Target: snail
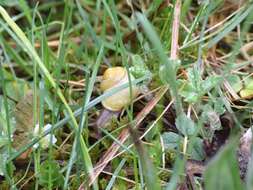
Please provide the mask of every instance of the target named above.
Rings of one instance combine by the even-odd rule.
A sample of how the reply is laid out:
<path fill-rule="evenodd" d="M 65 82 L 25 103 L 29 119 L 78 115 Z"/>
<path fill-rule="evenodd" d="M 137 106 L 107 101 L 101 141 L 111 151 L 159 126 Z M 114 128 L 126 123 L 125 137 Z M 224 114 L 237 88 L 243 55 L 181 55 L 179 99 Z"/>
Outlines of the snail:
<path fill-rule="evenodd" d="M 104 72 L 102 80 L 100 86 L 101 91 L 104 93 L 113 88 L 120 86 L 129 82 L 127 71 L 125 68 L 121 67 L 111 67 L 113 68 L 109 68 Z M 107 109 L 114 112 L 119 111 L 126 106 L 130 104 L 131 100 L 130 88 L 126 88 L 126 89 L 121 90 L 103 100 L 102 105 Z M 134 85 L 132 87 L 132 99 L 136 98 L 140 93 L 140 89 L 138 86 Z M 130 76 L 132 82 L 135 78 L 130 72 Z"/>
<path fill-rule="evenodd" d="M 114 117 L 118 117 L 122 109 L 131 103 L 131 97 L 133 98 L 132 99 L 136 98 L 141 92 L 141 87 L 136 85 L 132 85 L 132 97 L 130 93 L 130 89 L 129 87 L 119 91 L 106 98 L 101 102 L 104 108 L 97 119 L 95 127 L 96 132 L 96 136 L 94 137 L 99 138 L 101 137 L 101 133 L 99 129 L 100 128 L 104 127 L 109 123 L 113 116 Z M 104 93 L 112 89 L 120 86 L 129 82 L 128 73 L 127 75 L 127 70 L 123 67 L 117 66 L 119 67 L 115 67 L 109 68 L 104 72 L 100 85 L 100 90 Z M 135 80 L 135 78 L 131 72 L 130 75 L 131 81 Z"/>
<path fill-rule="evenodd" d="M 139 55 L 131 55 L 132 65 L 129 69 L 130 73 L 127 72 L 126 68 L 119 66 L 109 68 L 105 70 L 102 77 L 100 85 L 100 90 L 105 93 L 111 90 L 129 82 L 129 77 L 133 81 L 142 77 L 146 76 L 147 78 L 141 83 L 137 85 L 132 83 L 131 89 L 128 87 L 115 93 L 110 96 L 106 98 L 101 102 L 104 108 L 100 113 L 96 121 L 95 127 L 96 133 L 96 138 L 102 137 L 99 129 L 104 127 L 111 122 L 112 117 L 118 117 L 122 109 L 131 103 L 131 99 L 135 99 L 138 95 L 142 93 L 146 94 L 148 89 L 147 85 L 152 80 L 152 75 L 148 68 L 142 59 Z M 147 97 L 149 96 L 145 96 L 145 98 Z M 130 90 L 132 93 L 131 95 Z"/>

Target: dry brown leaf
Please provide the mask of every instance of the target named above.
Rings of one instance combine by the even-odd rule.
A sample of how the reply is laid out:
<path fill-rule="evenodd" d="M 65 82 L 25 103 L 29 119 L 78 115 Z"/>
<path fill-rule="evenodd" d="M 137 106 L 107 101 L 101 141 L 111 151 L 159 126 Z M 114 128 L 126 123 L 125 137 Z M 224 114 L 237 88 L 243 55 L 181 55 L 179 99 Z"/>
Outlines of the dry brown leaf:
<path fill-rule="evenodd" d="M 13 147 L 17 150 L 27 144 L 31 138 L 32 136 L 34 126 L 33 109 L 33 94 L 32 90 L 29 90 L 26 94 L 17 104 L 14 110 L 14 114 L 16 122 L 16 127 L 15 131 L 13 135 Z M 19 158 L 26 159 L 29 154 L 31 150 L 28 150 L 19 157 Z"/>

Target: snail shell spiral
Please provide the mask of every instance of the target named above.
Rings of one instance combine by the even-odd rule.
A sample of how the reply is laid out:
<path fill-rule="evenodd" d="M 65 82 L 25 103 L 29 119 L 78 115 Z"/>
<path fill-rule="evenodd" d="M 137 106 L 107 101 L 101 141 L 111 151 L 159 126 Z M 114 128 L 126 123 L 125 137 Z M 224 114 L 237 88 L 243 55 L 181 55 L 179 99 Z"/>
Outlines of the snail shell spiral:
<path fill-rule="evenodd" d="M 127 71 L 125 68 L 121 67 L 111 67 L 113 68 L 109 68 L 104 72 L 102 81 L 100 85 L 100 88 L 104 93 L 113 88 L 120 86 L 129 82 L 128 79 Z M 131 88 L 127 88 L 117 92 L 109 97 L 108 97 L 102 101 L 102 105 L 107 109 L 113 111 L 119 111 L 126 106 L 131 102 L 130 89 Z M 136 98 L 140 92 L 139 87 L 133 84 L 132 89 L 132 98 Z M 135 79 L 130 73 L 130 77 L 132 81 Z"/>

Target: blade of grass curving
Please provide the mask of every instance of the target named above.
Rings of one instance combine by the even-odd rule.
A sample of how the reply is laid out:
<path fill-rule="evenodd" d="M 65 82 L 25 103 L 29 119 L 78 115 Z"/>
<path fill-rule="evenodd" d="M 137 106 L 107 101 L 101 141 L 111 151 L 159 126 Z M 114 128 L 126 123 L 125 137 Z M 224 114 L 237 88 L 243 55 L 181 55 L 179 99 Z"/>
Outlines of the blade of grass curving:
<path fill-rule="evenodd" d="M 201 73 L 202 59 L 202 55 L 203 43 L 202 39 L 204 38 L 204 33 L 207 25 L 208 19 L 211 11 L 211 7 L 213 7 L 206 1 L 203 6 L 205 8 L 203 22 L 200 33 L 200 42 L 198 48 L 198 54 L 197 65 L 193 67 L 194 71 L 194 78 L 201 78 Z M 195 80 L 195 86 L 197 86 L 197 82 L 199 82 Z"/>
<path fill-rule="evenodd" d="M 27 19 L 30 25 L 31 24 L 32 26 L 32 18 L 30 14 L 30 9 L 27 3 L 27 1 L 23 0 L 19 0 L 19 6 L 21 7 L 22 11 Z"/>
<path fill-rule="evenodd" d="M 83 110 L 84 105 L 83 107 L 82 105 L 82 109 L 80 114 L 81 116 L 80 122 L 79 123 L 78 132 L 75 136 L 73 145 L 70 157 L 69 162 L 67 166 L 67 170 L 65 176 L 64 186 L 63 189 L 67 189 L 68 187 L 69 178 L 70 176 L 73 165 L 76 161 L 78 161 L 76 165 L 79 166 L 81 165 L 80 160 L 80 154 L 76 154 L 79 152 L 80 152 L 80 144 L 77 143 L 80 142 L 80 138 L 82 134 L 80 128 L 80 124 L 81 126 L 82 121 L 86 115 Z M 89 76 L 90 75 L 86 74 L 85 81 L 85 86 L 87 87 L 89 83 Z M 97 185 L 96 181 L 93 185 L 93 188 L 96 189 L 97 189 Z M 79 171 L 79 167 L 77 167 L 78 173 L 80 173 Z M 78 179 L 80 181 L 79 176 L 77 173 Z M 84 95 L 84 100 L 86 96 L 87 95 Z M 86 101 L 84 101 L 83 106 L 85 102 Z M 87 94 L 87 90 L 86 93 L 84 94 Z"/>
<path fill-rule="evenodd" d="M 77 7 L 79 12 L 81 16 L 84 21 L 84 25 L 87 27 L 88 31 L 90 34 L 93 40 L 98 48 L 101 46 L 101 42 L 99 38 L 97 36 L 92 27 L 90 23 L 87 15 L 83 8 L 82 8 L 80 3 L 79 0 L 75 0 L 76 2 Z"/>
<path fill-rule="evenodd" d="M 144 186 L 144 178 L 142 165 L 140 159 L 138 159 L 139 172 L 140 178 L 141 189 L 142 189 L 146 188 Z"/>
<path fill-rule="evenodd" d="M 95 64 L 93 68 L 93 70 L 90 80 L 86 74 L 86 91 L 84 97 L 83 106 L 82 108 L 80 121 L 78 130 L 78 134 L 80 134 L 76 137 L 78 141 L 81 137 L 81 136 L 85 123 L 87 128 L 87 111 L 84 111 L 86 106 L 87 106 L 91 98 L 92 93 L 94 88 L 94 86 L 96 79 L 99 67 L 102 61 L 102 59 L 104 55 L 104 46 L 102 45 L 99 51 Z M 98 189 L 97 181 L 96 180 L 93 184 L 93 189 Z M 78 151 L 80 147 L 78 146 L 77 146 L 76 150 L 78 153 Z M 77 160 L 79 160 L 78 158 Z"/>
<path fill-rule="evenodd" d="M 232 56 L 229 57 L 229 61 L 230 63 L 235 62 L 235 60 L 236 56 L 240 53 L 242 44 L 246 39 L 245 39 L 247 35 L 247 32 L 250 30 L 251 24 L 253 20 L 253 11 L 251 11 L 245 19 L 245 20 L 242 25 L 240 33 L 240 38 L 235 43 L 232 48 L 233 48 L 232 52 Z"/>
<path fill-rule="evenodd" d="M 138 157 L 134 156 L 133 159 L 133 165 L 134 175 L 134 179 L 136 184 L 139 184 L 139 175 L 141 179 L 142 176 L 140 175 L 143 174 L 138 172 L 141 171 L 142 171 L 140 167 L 138 167 Z"/>
<path fill-rule="evenodd" d="M 0 24 L 5 31 L 13 38 L 11 39 L 15 39 L 14 40 L 18 45 L 22 46 L 22 42 L 21 41 L 13 31 L 9 28 L 8 27 L 4 22 L 3 23 L 1 19 L 0 22 Z"/>
<path fill-rule="evenodd" d="M 71 155 L 67 165 L 67 170 L 65 176 L 64 184 L 63 188 L 64 190 L 68 188 L 68 183 L 71 171 L 74 163 L 75 163 L 77 154 L 76 148 L 77 146 L 77 139 L 76 137 L 73 143 L 73 146 L 71 151 Z"/>
<path fill-rule="evenodd" d="M 5 20 L 12 29 L 24 44 L 23 48 L 24 47 L 27 51 L 29 55 L 38 65 L 44 75 L 48 80 L 50 84 L 56 91 L 56 93 L 64 105 L 70 117 L 74 127 L 75 127 L 76 132 L 78 128 L 78 125 L 73 113 L 62 93 L 60 89 L 59 89 L 54 81 L 54 80 L 45 66 L 32 46 L 30 42 L 27 38 L 23 32 L 11 18 L 2 6 L 0 6 L 0 13 Z M 81 138 L 80 141 L 84 157 L 86 168 L 89 174 L 92 175 L 93 169 L 91 159 L 88 153 L 88 149 L 83 138 Z"/>
<path fill-rule="evenodd" d="M 221 22 L 222 24 L 222 27 L 220 24 L 214 28 L 208 29 L 204 32 L 205 36 L 204 38 L 200 39 L 199 40 L 200 36 L 199 35 L 185 44 L 183 44 L 180 48 L 180 50 L 187 48 L 188 48 L 197 44 L 203 41 L 205 41 L 217 35 L 225 29 L 226 29 L 226 26 L 231 24 L 236 16 L 237 15 L 241 14 L 244 10 L 243 6 L 242 8 L 241 8 L 237 10 L 232 13 Z M 211 33 L 216 27 L 221 26 L 218 29 Z M 228 22 L 225 22 L 226 21 Z"/>
<path fill-rule="evenodd" d="M 106 187 L 106 189 L 104 190 L 111 190 L 112 189 L 116 179 L 116 175 L 117 176 L 124 165 L 126 161 L 126 159 L 125 159 L 121 160 L 121 161 L 113 174 L 111 179 Z"/>
<path fill-rule="evenodd" d="M 185 0 L 182 5 L 181 16 L 181 21 L 184 21 L 186 16 L 187 16 L 187 14 L 189 11 L 189 9 L 192 3 L 192 0 Z"/>
<path fill-rule="evenodd" d="M 253 11 L 253 4 L 252 4 L 248 6 L 245 6 L 245 10 L 242 11 L 241 14 L 238 14 L 234 17 L 232 22 L 225 25 L 224 26 L 224 30 L 218 33 L 219 34 L 212 39 L 206 44 L 207 48 L 211 48 L 212 46 L 216 44 L 237 26 Z"/>
<path fill-rule="evenodd" d="M 97 59 L 93 68 L 93 71 L 90 79 L 88 80 L 90 81 L 89 84 L 86 85 L 86 92 L 84 98 L 84 103 L 82 109 L 82 114 L 81 112 L 82 116 L 85 111 L 85 107 L 87 107 L 90 101 L 92 93 L 94 88 L 94 84 L 95 84 L 98 71 L 100 65 L 102 61 L 102 59 L 104 55 L 104 46 L 102 45 L 100 49 L 98 54 Z M 85 120 L 87 119 L 83 116 L 79 125 L 79 132 L 82 132 Z"/>
<path fill-rule="evenodd" d="M 33 127 L 35 128 L 36 125 L 39 120 L 42 120 L 38 117 L 37 113 L 38 109 L 40 109 L 40 105 L 39 104 L 39 108 L 37 106 L 37 100 L 38 95 L 37 92 L 38 76 L 39 78 L 38 73 L 37 64 L 33 64 L 33 87 L 32 85 L 33 91 Z M 34 47 L 35 39 L 35 35 L 34 28 L 36 28 L 35 22 L 38 3 L 37 3 L 34 9 L 32 20 L 29 20 L 30 16 L 29 18 L 30 15 L 27 15 L 27 17 L 30 23 L 32 28 L 31 33 L 31 42 Z M 40 169 L 40 155 L 41 147 L 39 146 L 37 151 L 35 152 L 34 153 L 34 171 L 35 173 L 39 173 Z M 35 189 L 37 190 L 39 186 L 38 180 L 36 180 L 35 185 Z M 41 133 L 41 131 L 42 125 L 39 125 L 39 133 Z M 25 3 L 22 1 L 21 1 L 21 2 Z M 43 21 L 41 20 L 40 20 L 41 22 Z"/>
<path fill-rule="evenodd" d="M 115 137 L 105 129 L 104 128 L 100 128 L 100 130 L 110 138 L 116 143 L 120 146 L 127 152 L 131 153 L 131 154 L 135 155 L 135 153 L 128 148 L 128 147 L 123 144 Z"/>
<path fill-rule="evenodd" d="M 95 63 L 93 67 L 93 70 L 92 75 L 90 79 L 88 78 L 89 76 L 90 75 L 86 74 L 86 89 L 85 91 L 83 104 L 81 112 L 81 116 L 78 128 L 77 133 L 75 136 L 75 140 L 76 146 L 74 147 L 73 148 L 75 152 L 80 152 L 80 148 L 81 150 L 82 148 L 79 143 L 78 145 L 76 142 L 80 142 L 80 139 L 82 139 L 82 130 L 86 121 L 87 117 L 87 113 L 84 112 L 84 108 L 86 107 L 90 100 L 94 86 L 98 70 L 101 63 L 102 58 L 104 54 L 104 48 L 105 47 L 101 46 Z M 68 170 L 67 170 L 64 184 L 64 188 L 66 189 L 68 185 L 69 175 L 73 165 L 74 161 L 78 161 L 77 165 L 81 166 L 83 164 L 79 161 L 85 162 L 86 161 L 81 158 L 85 158 L 76 153 L 70 156 L 71 163 L 68 166 Z M 91 26 L 89 23 L 87 23 L 89 30 L 91 36 L 96 39 L 96 35 Z M 64 14 L 66 15 L 67 25 L 68 30 L 70 25 L 71 20 L 70 19 L 69 14 Z M 97 180 L 93 184 L 93 189 L 98 190 Z M 63 41 L 66 32 L 67 35 L 68 31 L 64 31 L 63 36 L 62 34 L 61 40 Z M 62 56 L 62 51 L 59 51 L 59 54 L 61 58 Z M 67 12 L 69 6 L 65 6 Z M 72 12 L 73 7 L 71 5 L 71 14 Z"/>
<path fill-rule="evenodd" d="M 203 12 L 206 10 L 207 4 L 203 4 L 200 8 L 200 11 L 199 9 L 198 13 L 195 18 L 190 28 L 190 30 L 186 37 L 185 38 L 183 44 L 184 46 L 187 42 L 188 44 L 188 42 L 192 35 L 194 30 L 196 27 L 201 17 Z"/>
<path fill-rule="evenodd" d="M 32 72 L 31 68 L 29 68 L 29 66 L 25 60 L 17 53 L 18 52 L 14 50 L 16 49 L 14 49 L 5 41 L 3 41 L 5 47 L 7 52 L 11 59 L 13 59 L 15 63 L 19 65 L 21 69 L 22 68 L 27 74 L 29 74 L 31 77 L 33 73 Z"/>
<path fill-rule="evenodd" d="M 104 140 L 107 138 L 112 138 L 110 137 L 109 136 L 105 134 L 103 137 L 102 137 L 89 147 L 89 151 L 93 149 L 93 148 L 99 144 Z M 112 135 L 119 132 L 123 129 L 127 127 L 128 124 L 124 124 L 126 125 L 123 125 L 110 132 L 109 134 Z M 122 143 L 120 145 L 124 145 Z M 121 147 L 124 148 L 123 146 Z"/>
<path fill-rule="evenodd" d="M 140 162 L 143 168 L 142 168 L 146 186 L 147 190 L 157 190 L 161 189 L 160 182 L 159 184 L 159 179 L 157 175 L 156 169 L 150 159 L 148 153 L 145 148 L 138 135 L 136 130 L 130 127 L 129 126 L 129 131 L 134 142 L 136 149 L 138 153 Z"/>

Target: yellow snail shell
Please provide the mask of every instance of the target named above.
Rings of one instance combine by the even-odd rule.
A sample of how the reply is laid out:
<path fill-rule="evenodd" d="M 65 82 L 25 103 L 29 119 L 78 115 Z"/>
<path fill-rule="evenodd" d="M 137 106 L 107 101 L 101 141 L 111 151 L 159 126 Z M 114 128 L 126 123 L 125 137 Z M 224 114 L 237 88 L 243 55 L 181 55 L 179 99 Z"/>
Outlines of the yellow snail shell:
<path fill-rule="evenodd" d="M 102 81 L 100 87 L 103 92 L 106 92 L 111 89 L 127 83 L 128 83 L 128 78 L 127 71 L 125 68 L 121 67 L 112 67 L 114 68 L 109 68 L 104 72 Z M 130 98 L 130 91 L 129 87 L 127 88 L 117 92 L 109 97 L 108 97 L 102 101 L 102 105 L 107 109 L 113 111 L 119 111 L 130 103 L 131 99 Z M 132 98 L 136 98 L 140 92 L 139 87 L 133 84 L 132 89 Z M 136 78 L 130 74 L 131 81 L 132 81 Z"/>

